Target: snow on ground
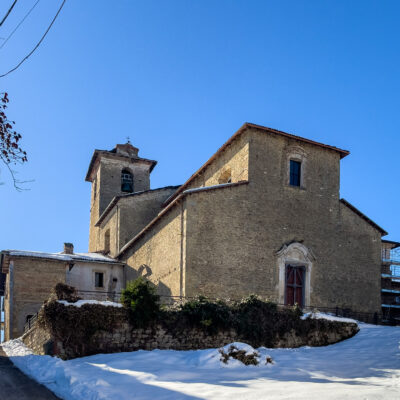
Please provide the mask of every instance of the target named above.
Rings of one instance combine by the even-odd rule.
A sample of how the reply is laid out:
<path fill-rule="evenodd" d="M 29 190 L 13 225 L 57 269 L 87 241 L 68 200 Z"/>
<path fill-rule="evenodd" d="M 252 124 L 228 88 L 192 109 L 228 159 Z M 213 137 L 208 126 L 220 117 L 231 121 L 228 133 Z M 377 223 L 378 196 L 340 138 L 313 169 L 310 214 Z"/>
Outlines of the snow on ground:
<path fill-rule="evenodd" d="M 63 300 L 58 300 L 58 303 L 60 303 L 66 306 L 72 306 L 80 308 L 82 306 L 86 304 L 93 304 L 106 306 L 110 306 L 119 308 L 123 306 L 121 303 L 119 303 L 108 301 L 88 300 L 79 300 L 75 302 L 70 302 Z"/>
<path fill-rule="evenodd" d="M 63 399 L 88 400 L 169 399 L 173 400 L 218 399 L 242 399 L 246 400 L 273 399 L 295 399 L 312 400 L 351 399 L 398 400 L 400 396 L 400 327 L 391 327 L 360 324 L 360 332 L 352 338 L 330 346 L 316 348 L 304 347 L 296 349 L 257 349 L 263 361 L 268 354 L 274 359 L 274 365 L 245 366 L 236 361 L 226 365 L 220 362 L 220 355 L 217 349 L 190 351 L 159 350 L 97 355 L 66 361 L 48 356 L 35 356 L 18 339 L 3 344 L 4 349 L 14 363 L 23 371 L 45 385 Z M 251 347 L 242 347 L 250 351 Z"/>
<path fill-rule="evenodd" d="M 353 323 L 357 323 L 359 322 L 353 319 L 336 316 L 329 314 L 317 312 L 310 312 L 302 315 L 300 318 L 304 320 L 308 318 L 317 319 L 324 319 L 332 321 L 348 322 Z"/>

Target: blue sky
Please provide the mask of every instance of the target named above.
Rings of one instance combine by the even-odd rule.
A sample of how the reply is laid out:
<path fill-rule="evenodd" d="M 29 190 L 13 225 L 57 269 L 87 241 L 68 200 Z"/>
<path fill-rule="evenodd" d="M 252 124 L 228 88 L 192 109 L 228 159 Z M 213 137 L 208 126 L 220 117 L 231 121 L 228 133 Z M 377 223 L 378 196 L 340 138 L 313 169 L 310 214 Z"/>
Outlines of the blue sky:
<path fill-rule="evenodd" d="M 152 187 L 181 184 L 196 170 L 246 121 L 268 126 L 349 150 L 351 154 L 341 163 L 341 195 L 389 232 L 391 240 L 400 240 L 400 227 L 397 207 L 400 193 L 398 159 L 399 147 L 400 39 L 400 1 L 248 1 L 200 1 L 68 0 L 48 36 L 31 58 L 16 71 L 1 80 L 0 89 L 8 92 L 11 101 L 7 116 L 16 121 L 16 127 L 23 135 L 23 146 L 28 153 L 29 163 L 18 168 L 20 179 L 34 179 L 27 186 L 29 191 L 15 192 L 4 168 L 0 166 L 1 221 L 0 247 L 60 252 L 64 241 L 74 242 L 77 251 L 87 251 L 90 192 L 90 184 L 83 180 L 94 149 L 110 149 L 130 136 L 132 143 L 139 148 L 141 156 L 159 161 L 152 175 Z M 9 70 L 35 46 L 62 1 L 42 0 L 0 52 L 0 74 Z M 0 29 L 0 37 L 7 37 L 36 0 L 24 0 L 18 2 L 9 18 Z M 0 15 L 4 15 L 11 1 L 1 1 Z"/>

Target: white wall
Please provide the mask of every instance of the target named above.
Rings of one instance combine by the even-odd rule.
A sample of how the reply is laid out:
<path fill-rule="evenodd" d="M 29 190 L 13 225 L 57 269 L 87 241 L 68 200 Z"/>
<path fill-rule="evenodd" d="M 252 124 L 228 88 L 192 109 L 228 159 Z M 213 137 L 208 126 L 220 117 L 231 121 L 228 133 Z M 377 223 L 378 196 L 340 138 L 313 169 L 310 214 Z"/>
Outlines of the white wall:
<path fill-rule="evenodd" d="M 123 265 L 102 263 L 94 263 L 76 262 L 71 270 L 67 266 L 66 279 L 67 284 L 75 287 L 79 291 L 83 291 L 94 292 L 93 295 L 90 293 L 79 293 L 79 296 L 85 298 L 98 298 L 105 295 L 101 292 L 115 292 L 120 293 L 124 286 L 124 274 Z M 104 284 L 103 288 L 95 288 L 95 272 L 99 272 L 104 274 Z M 97 292 L 99 296 L 95 296 Z"/>

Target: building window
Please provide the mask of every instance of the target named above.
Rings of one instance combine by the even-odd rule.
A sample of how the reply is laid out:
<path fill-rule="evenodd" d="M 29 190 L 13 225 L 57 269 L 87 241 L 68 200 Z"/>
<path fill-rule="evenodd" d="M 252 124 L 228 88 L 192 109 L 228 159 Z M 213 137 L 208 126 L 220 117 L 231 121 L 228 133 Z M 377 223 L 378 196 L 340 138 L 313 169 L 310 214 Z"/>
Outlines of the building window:
<path fill-rule="evenodd" d="M 107 254 L 110 252 L 110 229 L 107 229 L 104 236 L 104 253 Z"/>
<path fill-rule="evenodd" d="M 96 272 L 95 273 L 95 287 L 98 288 L 103 288 L 104 286 L 104 273 Z"/>
<path fill-rule="evenodd" d="M 227 169 L 221 173 L 218 179 L 218 183 L 221 184 L 232 183 L 231 170 L 229 167 L 228 169 Z"/>
<path fill-rule="evenodd" d="M 296 186 L 300 187 L 301 181 L 301 162 L 293 160 L 290 160 L 290 185 L 292 186 Z"/>
<path fill-rule="evenodd" d="M 95 178 L 93 182 L 93 189 L 94 193 L 93 197 L 95 200 L 97 193 L 97 178 Z"/>
<path fill-rule="evenodd" d="M 133 192 L 133 175 L 127 170 L 122 170 L 121 175 L 121 190 L 122 192 L 131 193 Z"/>

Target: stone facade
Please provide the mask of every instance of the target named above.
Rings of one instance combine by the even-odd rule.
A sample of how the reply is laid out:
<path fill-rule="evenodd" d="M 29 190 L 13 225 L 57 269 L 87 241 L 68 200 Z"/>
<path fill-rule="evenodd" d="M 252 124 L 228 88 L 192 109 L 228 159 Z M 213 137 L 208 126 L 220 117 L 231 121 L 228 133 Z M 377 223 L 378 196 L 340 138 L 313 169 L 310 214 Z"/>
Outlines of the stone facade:
<path fill-rule="evenodd" d="M 160 287 L 160 294 L 188 296 L 200 295 L 235 298 L 255 293 L 281 303 L 285 303 L 285 265 L 302 265 L 305 269 L 304 306 L 351 308 L 363 312 L 380 312 L 380 267 L 381 237 L 385 232 L 339 196 L 340 174 L 340 160 L 347 152 L 300 138 L 249 125 L 180 188 L 156 218 L 119 253 L 118 258 L 126 263 L 132 270 L 127 269 L 127 277 L 132 278 L 145 271 L 147 277 Z M 302 170 L 301 184 L 297 187 L 289 184 L 290 159 L 301 162 Z"/>
<path fill-rule="evenodd" d="M 146 232 L 146 235 L 138 239 L 127 253 L 124 261 L 137 268 L 126 268 L 126 277 L 127 281 L 134 279 L 139 276 L 143 276 L 152 281 L 158 288 L 159 294 L 166 296 L 180 296 L 185 295 L 184 286 L 184 260 L 185 254 L 183 247 L 185 241 L 184 230 L 185 212 L 181 204 L 177 205 L 164 213 L 162 218 L 158 219 L 154 225 Z"/>
<path fill-rule="evenodd" d="M 65 263 L 55 263 L 50 260 L 43 259 L 37 260 L 27 257 L 14 257 L 9 263 L 6 281 L 6 289 L 4 301 L 5 311 L 5 341 L 21 336 L 24 330 L 24 326 L 28 318 L 37 313 L 43 303 L 49 296 L 52 288 L 59 282 L 65 282 Z"/>
<path fill-rule="evenodd" d="M 156 217 L 166 199 L 172 195 L 178 187 L 173 186 L 152 190 L 148 190 L 140 192 L 114 197 L 112 204 L 103 214 L 96 224 L 98 228 L 98 238 L 96 246 L 96 251 L 102 251 L 106 252 L 112 257 L 117 256 L 123 246 L 146 226 L 152 219 Z M 110 244 L 108 249 L 106 249 L 106 235 L 110 236 Z"/>
<path fill-rule="evenodd" d="M 111 151 L 96 150 L 93 156 L 87 173 L 86 180 L 92 182 L 89 240 L 89 252 L 104 251 L 104 239 L 100 234 L 101 229 L 96 225 L 100 217 L 115 196 L 126 194 L 122 191 L 121 178 L 121 172 L 126 171 L 132 174 L 132 192 L 138 192 L 150 190 L 150 173 L 156 163 L 155 161 L 142 158 L 138 156 L 138 149 L 129 144 L 124 145 L 118 145 Z"/>

